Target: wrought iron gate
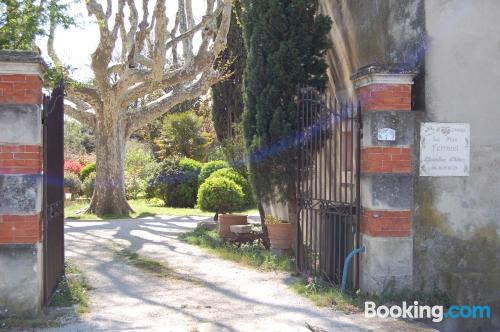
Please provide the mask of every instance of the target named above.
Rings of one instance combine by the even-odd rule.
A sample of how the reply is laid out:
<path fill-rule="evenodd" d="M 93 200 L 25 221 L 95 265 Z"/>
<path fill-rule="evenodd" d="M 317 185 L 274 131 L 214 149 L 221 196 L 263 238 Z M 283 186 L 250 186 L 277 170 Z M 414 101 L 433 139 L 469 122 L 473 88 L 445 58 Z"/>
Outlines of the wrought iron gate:
<path fill-rule="evenodd" d="M 340 284 L 344 259 L 359 244 L 360 181 L 359 177 L 360 157 L 361 120 L 358 103 L 343 103 L 311 89 L 302 89 L 299 104 L 301 136 L 299 144 L 299 165 L 297 243 L 297 267 L 301 271 L 324 278 L 336 284 Z M 352 289 L 358 288 L 358 263 L 356 259 L 349 273 L 348 286 Z"/>
<path fill-rule="evenodd" d="M 64 138 L 63 134 L 64 130 L 64 87 L 62 79 L 49 96 L 44 96 L 43 105 L 43 140 L 44 154 L 43 177 L 43 191 L 44 197 L 43 204 L 44 236 L 44 303 L 48 303 L 57 285 L 64 273 L 64 171 L 64 152 L 63 150 Z"/>

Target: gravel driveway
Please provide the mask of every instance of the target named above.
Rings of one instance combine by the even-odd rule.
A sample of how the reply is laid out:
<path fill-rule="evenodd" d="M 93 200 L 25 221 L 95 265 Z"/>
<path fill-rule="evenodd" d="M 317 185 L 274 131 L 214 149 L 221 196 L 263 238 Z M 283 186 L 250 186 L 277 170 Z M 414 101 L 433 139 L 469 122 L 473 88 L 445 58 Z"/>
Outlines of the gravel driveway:
<path fill-rule="evenodd" d="M 426 329 L 414 324 L 393 320 L 365 319 L 362 314 L 347 315 L 325 308 L 317 308 L 311 302 L 289 290 L 287 285 L 294 280 L 286 273 L 260 272 L 213 256 L 196 247 L 177 240 L 177 234 L 192 229 L 199 220 L 209 220 L 203 217 L 165 217 L 104 221 L 67 221 L 66 226 L 66 256 L 74 261 L 84 274 L 92 287 L 90 313 L 85 314 L 78 319 L 52 331 L 94 331 L 98 330 L 115 331 L 309 331 L 306 324 L 313 326 L 319 331 L 425 331 Z M 112 246 L 120 246 L 141 255 L 159 260 L 185 278 L 161 278 L 142 271 L 130 265 L 112 250 Z"/>

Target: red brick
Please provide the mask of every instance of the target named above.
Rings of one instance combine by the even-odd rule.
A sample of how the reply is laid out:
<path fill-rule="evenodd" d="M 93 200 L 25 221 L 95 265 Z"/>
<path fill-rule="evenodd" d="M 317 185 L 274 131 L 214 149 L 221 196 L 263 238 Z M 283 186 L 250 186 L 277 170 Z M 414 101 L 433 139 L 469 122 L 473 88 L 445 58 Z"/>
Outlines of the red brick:
<path fill-rule="evenodd" d="M 361 232 L 372 236 L 381 237 L 401 237 L 410 236 L 411 232 L 411 215 L 410 211 L 385 211 L 363 210 L 361 217 Z"/>
<path fill-rule="evenodd" d="M 40 173 L 42 168 L 43 156 L 41 153 L 41 147 L 37 145 L 7 145 L 1 146 L 0 144 L 0 174 L 35 174 Z"/>
<path fill-rule="evenodd" d="M 34 215 L 0 215 L 0 243 L 35 243 L 41 240 L 41 218 L 39 214 Z"/>
<path fill-rule="evenodd" d="M 361 149 L 361 171 L 365 173 L 411 173 L 411 148 L 401 147 L 367 147 Z"/>
<path fill-rule="evenodd" d="M 41 172 L 42 168 L 40 167 L 35 167 L 27 168 L 29 167 L 22 168 L 2 167 L 0 167 L 0 174 L 37 174 Z"/>
<path fill-rule="evenodd" d="M 14 153 L 13 155 L 13 159 L 36 160 L 40 160 L 41 158 L 41 154 L 38 152 L 24 152 L 22 153 Z M 1 156 L 0 158 L 1 160 Z"/>
<path fill-rule="evenodd" d="M 41 150 L 41 146 L 37 145 L 26 145 L 25 147 L 25 151 L 28 152 L 39 152 L 40 154 Z"/>
<path fill-rule="evenodd" d="M 33 167 L 41 165 L 41 160 L 30 160 L 18 159 L 14 159 L 12 160 L 0 160 L 0 165 L 3 167 Z"/>
<path fill-rule="evenodd" d="M 21 81 L 26 81 L 27 77 L 26 75 L 22 75 L 16 74 L 14 75 L 0 75 L 0 81 L 14 82 Z"/>
<path fill-rule="evenodd" d="M 0 77 L 0 89 L 2 92 L 0 96 L 0 102 L 5 103 L 17 103 L 36 104 L 40 104 L 42 100 L 42 81 L 37 75 L 5 75 Z"/>
<path fill-rule="evenodd" d="M 365 86 L 357 90 L 357 93 L 360 99 L 363 111 L 374 110 L 394 110 L 407 111 L 411 110 L 411 85 L 387 84 L 373 84 L 371 85 Z"/>
<path fill-rule="evenodd" d="M 5 152 L 0 152 L 0 160 L 13 159 L 13 155 L 14 155 L 13 153 Z"/>
<path fill-rule="evenodd" d="M 26 146 L 24 145 L 0 145 L 0 151 L 5 152 L 25 152 L 26 150 Z"/>

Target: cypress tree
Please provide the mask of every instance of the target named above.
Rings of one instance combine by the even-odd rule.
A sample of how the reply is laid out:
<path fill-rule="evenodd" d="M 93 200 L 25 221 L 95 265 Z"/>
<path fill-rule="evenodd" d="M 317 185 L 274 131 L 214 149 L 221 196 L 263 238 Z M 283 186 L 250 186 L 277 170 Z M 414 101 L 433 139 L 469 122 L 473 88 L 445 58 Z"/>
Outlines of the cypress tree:
<path fill-rule="evenodd" d="M 278 200 L 291 202 L 289 207 L 295 203 L 296 192 L 298 156 L 295 143 L 298 133 L 299 110 L 296 103 L 298 86 L 309 86 L 321 89 L 325 86 L 327 66 L 324 57 L 329 45 L 327 35 L 332 24 L 329 17 L 317 14 L 318 8 L 318 0 L 244 0 L 243 31 L 247 57 L 245 72 L 244 93 L 245 111 L 243 117 L 243 124 L 246 148 L 249 156 L 249 164 L 250 178 L 256 194 L 260 201 Z"/>
<path fill-rule="evenodd" d="M 227 66 L 224 70 L 228 71 L 228 76 L 225 80 L 215 84 L 212 88 L 212 116 L 216 133 L 219 140 L 232 138 L 234 129 L 233 124 L 240 122 L 244 107 L 242 92 L 242 80 L 246 57 L 241 28 L 241 2 L 237 0 L 233 4 L 233 9 L 230 26 L 227 36 L 227 47 L 217 60 L 220 66 Z"/>

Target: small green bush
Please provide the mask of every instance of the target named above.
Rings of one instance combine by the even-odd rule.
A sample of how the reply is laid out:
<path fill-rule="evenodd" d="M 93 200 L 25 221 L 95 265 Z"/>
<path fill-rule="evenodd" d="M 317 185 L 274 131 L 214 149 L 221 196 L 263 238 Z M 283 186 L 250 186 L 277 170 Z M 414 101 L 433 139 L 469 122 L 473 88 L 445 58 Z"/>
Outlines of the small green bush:
<path fill-rule="evenodd" d="M 201 169 L 198 179 L 198 182 L 200 186 L 201 186 L 206 179 L 214 172 L 220 169 L 230 167 L 228 163 L 226 161 L 220 160 L 214 160 L 216 161 L 211 161 L 204 164 Z"/>
<path fill-rule="evenodd" d="M 136 141 L 131 140 L 127 143 L 124 161 L 125 175 L 125 191 L 128 199 L 136 199 L 145 192 L 148 179 L 152 177 L 158 167 L 151 150 L 147 145 Z"/>
<path fill-rule="evenodd" d="M 196 172 L 199 174 L 202 168 L 202 163 L 193 159 L 187 158 L 181 158 L 179 162 L 180 167 L 186 170 L 191 170 Z"/>
<path fill-rule="evenodd" d="M 198 177 L 201 166 L 198 162 L 187 158 L 180 159 L 171 157 L 162 162 L 156 173 L 148 182 L 146 190 L 147 197 L 151 198 L 155 197 L 163 200 L 166 206 L 175 207 L 194 207 L 196 201 L 198 186 Z"/>
<path fill-rule="evenodd" d="M 244 194 L 241 187 L 231 180 L 223 177 L 214 177 L 207 180 L 199 187 L 197 205 L 201 210 L 219 213 L 225 213 L 239 211 L 243 210 L 245 203 Z"/>
<path fill-rule="evenodd" d="M 95 182 L 96 174 L 96 172 L 91 172 L 91 173 L 87 175 L 84 181 L 83 180 L 82 189 L 83 195 L 90 198 L 93 194 Z"/>
<path fill-rule="evenodd" d="M 244 208 L 250 208 L 254 207 L 255 203 L 253 195 L 252 189 L 247 179 L 236 170 L 232 168 L 224 168 L 217 170 L 210 175 L 208 179 L 217 177 L 221 177 L 229 179 L 233 181 L 242 188 L 244 196 L 245 204 Z"/>
<path fill-rule="evenodd" d="M 89 174 L 96 171 L 96 163 L 94 162 L 92 162 L 83 167 L 80 172 L 80 177 L 81 181 L 85 181 L 85 180 Z"/>
<path fill-rule="evenodd" d="M 68 188 L 72 195 L 78 195 L 80 192 L 82 187 L 82 183 L 77 175 L 73 173 L 68 172 L 64 172 L 64 187 Z"/>

